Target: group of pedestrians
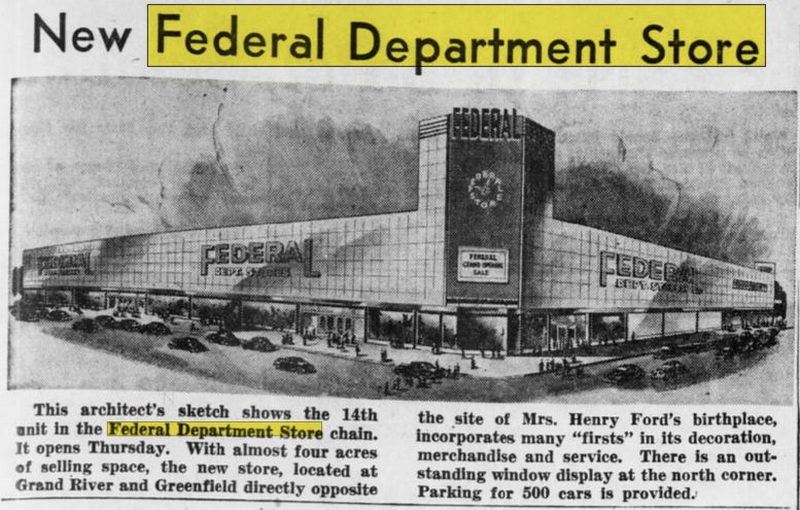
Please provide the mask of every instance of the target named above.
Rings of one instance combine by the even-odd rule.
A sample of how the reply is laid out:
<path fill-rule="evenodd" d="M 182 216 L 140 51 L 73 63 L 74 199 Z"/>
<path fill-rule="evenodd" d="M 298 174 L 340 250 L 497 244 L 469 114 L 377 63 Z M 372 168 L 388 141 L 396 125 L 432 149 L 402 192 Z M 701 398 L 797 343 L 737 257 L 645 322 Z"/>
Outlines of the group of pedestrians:
<path fill-rule="evenodd" d="M 328 331 L 326 334 L 326 340 L 328 348 L 338 348 L 339 350 L 346 351 L 346 346 L 348 345 L 355 346 L 359 351 L 357 337 L 351 330 L 347 330 L 343 332 L 333 331 Z"/>
<path fill-rule="evenodd" d="M 549 360 L 540 360 L 538 365 L 539 373 L 546 373 L 559 372 L 568 373 L 573 368 L 581 365 L 576 356 L 572 356 L 571 360 L 564 357 L 560 362 L 551 357 Z"/>
<path fill-rule="evenodd" d="M 437 384 L 441 383 L 442 379 L 458 379 L 461 375 L 460 365 L 456 364 L 451 367 L 443 368 L 439 366 L 437 361 L 436 365 L 437 371 L 437 376 L 430 376 L 422 374 L 414 376 L 410 375 L 399 376 L 385 382 L 383 386 L 383 395 L 388 396 L 405 391 L 414 387 L 424 389 L 430 388 L 432 384 Z"/>

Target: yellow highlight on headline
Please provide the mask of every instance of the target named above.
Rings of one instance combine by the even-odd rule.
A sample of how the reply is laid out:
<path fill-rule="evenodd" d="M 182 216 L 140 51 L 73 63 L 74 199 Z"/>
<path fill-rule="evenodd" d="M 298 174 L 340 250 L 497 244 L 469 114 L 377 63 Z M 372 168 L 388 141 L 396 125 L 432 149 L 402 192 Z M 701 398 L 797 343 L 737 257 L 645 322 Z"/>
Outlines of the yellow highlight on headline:
<path fill-rule="evenodd" d="M 107 436 L 112 437 L 193 437 L 201 439 L 209 437 L 262 438 L 297 439 L 323 439 L 322 421 L 233 421 L 229 422 L 217 421 L 208 422 L 154 421 L 107 421 Z"/>
<path fill-rule="evenodd" d="M 766 5 L 370 5 L 177 5 L 149 4 L 148 9 L 148 66 L 323 66 L 414 67 L 419 74 L 423 66 L 766 66 Z"/>

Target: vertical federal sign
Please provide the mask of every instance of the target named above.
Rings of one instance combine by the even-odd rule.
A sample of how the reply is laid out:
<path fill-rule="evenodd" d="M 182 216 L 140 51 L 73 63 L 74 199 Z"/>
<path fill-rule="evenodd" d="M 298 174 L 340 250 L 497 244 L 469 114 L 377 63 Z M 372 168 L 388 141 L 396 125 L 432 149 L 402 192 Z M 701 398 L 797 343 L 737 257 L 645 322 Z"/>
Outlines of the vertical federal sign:
<path fill-rule="evenodd" d="M 491 108 L 454 108 L 451 117 L 448 148 L 447 197 L 447 297 L 449 301 L 516 303 L 519 291 L 521 207 L 523 188 L 523 152 L 524 120 L 515 110 Z"/>

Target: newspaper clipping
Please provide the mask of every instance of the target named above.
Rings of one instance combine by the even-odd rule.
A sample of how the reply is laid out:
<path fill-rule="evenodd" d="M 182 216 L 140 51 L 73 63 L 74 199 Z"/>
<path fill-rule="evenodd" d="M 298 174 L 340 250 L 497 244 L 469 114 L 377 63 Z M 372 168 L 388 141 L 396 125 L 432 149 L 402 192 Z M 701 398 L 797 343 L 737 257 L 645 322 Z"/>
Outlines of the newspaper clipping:
<path fill-rule="evenodd" d="M 4 53 L 0 97 L 8 114 L 0 135 L 8 239 L 0 248 L 8 263 L 0 284 L 6 285 L 0 425 L 0 508 L 328 508 L 365 507 L 798 509 L 797 220 L 799 8 L 790 0 L 756 3 L 340 4 L 174 3 L 14 0 L 0 7 Z"/>

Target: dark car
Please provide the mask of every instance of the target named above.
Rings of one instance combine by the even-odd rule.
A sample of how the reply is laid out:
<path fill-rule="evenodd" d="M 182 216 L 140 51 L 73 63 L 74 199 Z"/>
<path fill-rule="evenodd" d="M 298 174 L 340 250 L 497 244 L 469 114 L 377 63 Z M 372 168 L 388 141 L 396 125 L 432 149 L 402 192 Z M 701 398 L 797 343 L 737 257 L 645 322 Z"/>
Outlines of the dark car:
<path fill-rule="evenodd" d="M 688 370 L 684 364 L 676 360 L 672 360 L 663 364 L 655 370 L 651 372 L 650 377 L 654 379 L 669 380 L 678 378 L 688 373 Z"/>
<path fill-rule="evenodd" d="M 268 338 L 264 337 L 257 336 L 252 338 L 248 340 L 243 340 L 241 344 L 243 349 L 260 351 L 263 352 L 273 352 L 278 350 L 278 346 L 272 344 Z"/>
<path fill-rule="evenodd" d="M 88 318 L 82 318 L 72 323 L 72 329 L 76 331 L 81 331 L 89 333 L 97 331 L 99 327 L 95 320 Z"/>
<path fill-rule="evenodd" d="M 39 309 L 26 306 L 20 306 L 17 314 L 15 314 L 18 320 L 26 322 L 38 322 L 42 317 L 46 316 L 46 313 Z"/>
<path fill-rule="evenodd" d="M 641 380 L 645 375 L 645 371 L 637 365 L 633 364 L 623 364 L 611 370 L 604 375 L 604 379 L 615 384 L 623 384 L 635 382 Z"/>
<path fill-rule="evenodd" d="M 65 322 L 71 320 L 71 316 L 68 312 L 58 309 L 50 311 L 47 315 L 47 319 L 49 320 Z"/>
<path fill-rule="evenodd" d="M 304 374 L 315 373 L 316 369 L 310 362 L 298 357 L 281 357 L 274 361 L 273 366 L 277 369 L 295 373 Z"/>
<path fill-rule="evenodd" d="M 759 346 L 758 339 L 761 336 L 757 330 L 753 330 L 752 332 L 747 331 L 743 332 L 735 342 L 735 345 L 732 346 L 737 353 L 750 353 L 755 350 L 757 350 Z"/>
<path fill-rule="evenodd" d="M 210 342 L 222 345 L 235 346 L 239 346 L 241 343 L 240 339 L 238 338 L 229 331 L 225 330 L 219 330 L 221 331 L 212 332 L 206 335 L 205 339 Z"/>
<path fill-rule="evenodd" d="M 164 324 L 160 322 L 155 321 L 147 324 L 141 327 L 141 332 L 146 334 L 157 335 L 167 335 L 171 334 L 171 330 Z"/>
<path fill-rule="evenodd" d="M 734 342 L 724 344 L 720 344 L 715 351 L 715 356 L 727 359 L 733 358 L 739 351 L 736 343 Z"/>
<path fill-rule="evenodd" d="M 40 322 L 40 316 L 31 312 L 27 311 L 21 311 L 18 316 L 18 320 L 25 322 Z"/>
<path fill-rule="evenodd" d="M 109 315 L 98 315 L 95 319 L 96 323 L 102 327 L 107 328 L 114 329 L 118 326 L 118 321 L 113 317 Z"/>
<path fill-rule="evenodd" d="M 778 336 L 779 330 L 776 328 L 770 328 L 763 343 L 763 347 L 772 347 L 778 343 Z"/>
<path fill-rule="evenodd" d="M 443 370 L 428 362 L 418 361 L 413 361 L 415 362 L 403 363 L 394 368 L 394 373 L 402 377 L 412 377 L 414 378 L 423 377 L 431 379 L 444 377 Z"/>
<path fill-rule="evenodd" d="M 698 343 L 693 343 L 682 345 L 681 348 L 682 352 L 687 353 L 700 353 L 708 350 L 709 346 L 709 342 L 696 342 Z"/>
<path fill-rule="evenodd" d="M 133 319 L 123 319 L 119 324 L 118 328 L 126 331 L 135 332 L 141 332 L 141 324 L 137 320 Z"/>
<path fill-rule="evenodd" d="M 660 348 L 655 352 L 654 357 L 656 359 L 668 359 L 677 357 L 681 356 L 682 352 L 680 348 L 675 345 L 668 345 Z"/>
<path fill-rule="evenodd" d="M 187 336 L 188 337 L 180 337 L 174 338 L 169 341 L 168 346 L 171 349 L 185 350 L 194 353 L 196 353 L 208 351 L 208 348 L 204 345 L 196 338 Z"/>

